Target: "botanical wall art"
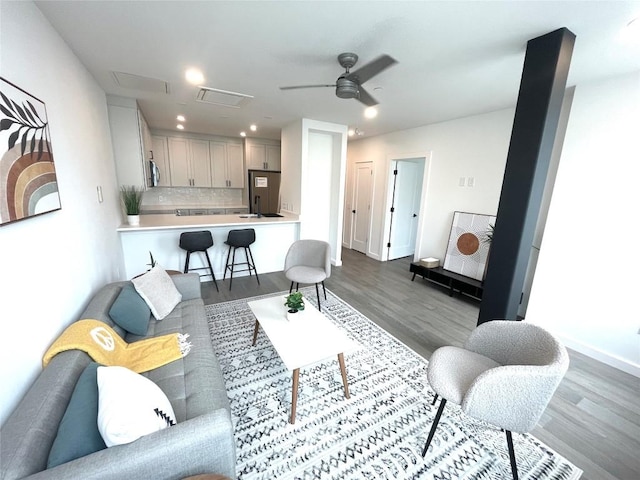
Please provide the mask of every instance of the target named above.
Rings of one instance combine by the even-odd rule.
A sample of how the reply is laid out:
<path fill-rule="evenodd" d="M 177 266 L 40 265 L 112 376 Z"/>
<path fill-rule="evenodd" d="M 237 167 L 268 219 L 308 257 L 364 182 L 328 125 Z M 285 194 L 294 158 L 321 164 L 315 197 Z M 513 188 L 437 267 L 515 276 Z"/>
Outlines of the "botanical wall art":
<path fill-rule="evenodd" d="M 455 211 L 454 215 L 446 253 L 443 268 L 450 271 L 482 281 L 490 245 L 490 241 L 496 217 L 488 215 L 462 212 Z"/>
<path fill-rule="evenodd" d="M 45 104 L 41 101 L 15 85 L 0 77 L 0 225 L 20 220 L 37 215 L 57 210 L 61 208 L 47 119 Z"/>

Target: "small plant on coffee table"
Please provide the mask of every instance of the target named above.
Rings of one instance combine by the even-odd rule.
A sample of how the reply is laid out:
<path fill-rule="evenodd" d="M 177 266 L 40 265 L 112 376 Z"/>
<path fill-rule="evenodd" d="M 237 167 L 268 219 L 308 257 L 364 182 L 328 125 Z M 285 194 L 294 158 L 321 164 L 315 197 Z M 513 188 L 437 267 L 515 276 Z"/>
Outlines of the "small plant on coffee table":
<path fill-rule="evenodd" d="M 285 304 L 284 305 L 288 307 L 288 313 L 295 313 L 299 311 L 304 310 L 305 307 L 302 293 L 298 292 L 293 292 L 288 295 L 285 300 Z"/>

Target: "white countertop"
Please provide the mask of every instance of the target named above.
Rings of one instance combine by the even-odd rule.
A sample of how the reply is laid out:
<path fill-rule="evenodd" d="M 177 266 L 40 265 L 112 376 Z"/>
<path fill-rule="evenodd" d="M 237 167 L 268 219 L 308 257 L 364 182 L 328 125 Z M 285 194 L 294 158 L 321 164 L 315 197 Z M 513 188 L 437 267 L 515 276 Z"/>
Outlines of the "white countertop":
<path fill-rule="evenodd" d="M 281 213 L 284 217 L 263 217 L 259 218 L 255 217 L 243 218 L 238 214 L 230 215 L 208 215 L 186 216 L 178 216 L 174 214 L 153 214 L 140 216 L 140 225 L 136 226 L 131 226 L 127 224 L 123 224 L 116 230 L 121 233 L 132 232 L 193 228 L 204 228 L 234 226 L 244 226 L 272 224 L 295 223 L 299 222 L 298 216 L 293 214 Z"/>

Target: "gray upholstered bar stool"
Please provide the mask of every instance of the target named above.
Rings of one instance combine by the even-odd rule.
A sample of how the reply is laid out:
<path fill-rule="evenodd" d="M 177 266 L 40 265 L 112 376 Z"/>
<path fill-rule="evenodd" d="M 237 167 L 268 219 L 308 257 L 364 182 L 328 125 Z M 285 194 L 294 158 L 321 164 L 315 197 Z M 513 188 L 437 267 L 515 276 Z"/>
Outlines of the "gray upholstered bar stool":
<path fill-rule="evenodd" d="M 210 260 L 207 249 L 213 246 L 214 242 L 210 231 L 198 231 L 196 232 L 183 232 L 180 236 L 179 246 L 187 252 L 184 269 L 184 273 L 187 273 L 191 270 L 197 270 L 208 269 L 205 267 L 189 268 L 189 264 L 191 253 L 196 252 L 203 252 L 205 255 L 207 263 L 217 291 L 219 290 L 213 269 Z M 209 275 L 208 273 L 203 276 Z"/>
<path fill-rule="evenodd" d="M 255 230 L 251 228 L 249 229 L 242 229 L 230 230 L 226 241 L 225 242 L 229 247 L 223 279 L 226 279 L 227 270 L 230 270 L 230 290 L 232 285 L 233 273 L 241 271 L 249 271 L 250 277 L 254 271 L 258 285 L 260 283 L 250 247 L 255 241 Z M 236 263 L 235 258 L 237 248 L 243 248 L 245 253 L 245 262 Z M 246 266 L 246 268 L 237 269 L 236 266 Z"/>

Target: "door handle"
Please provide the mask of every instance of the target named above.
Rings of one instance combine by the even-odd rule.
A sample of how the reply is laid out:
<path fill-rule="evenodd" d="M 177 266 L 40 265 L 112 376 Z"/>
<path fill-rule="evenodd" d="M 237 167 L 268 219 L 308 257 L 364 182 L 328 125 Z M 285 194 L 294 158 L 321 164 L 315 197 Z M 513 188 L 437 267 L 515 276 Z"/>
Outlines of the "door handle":
<path fill-rule="evenodd" d="M 417 217 L 417 214 L 414 213 L 413 216 L 413 218 Z"/>
<path fill-rule="evenodd" d="M 355 214 L 356 212 L 355 208 L 353 211 L 352 209 L 352 213 Z"/>

